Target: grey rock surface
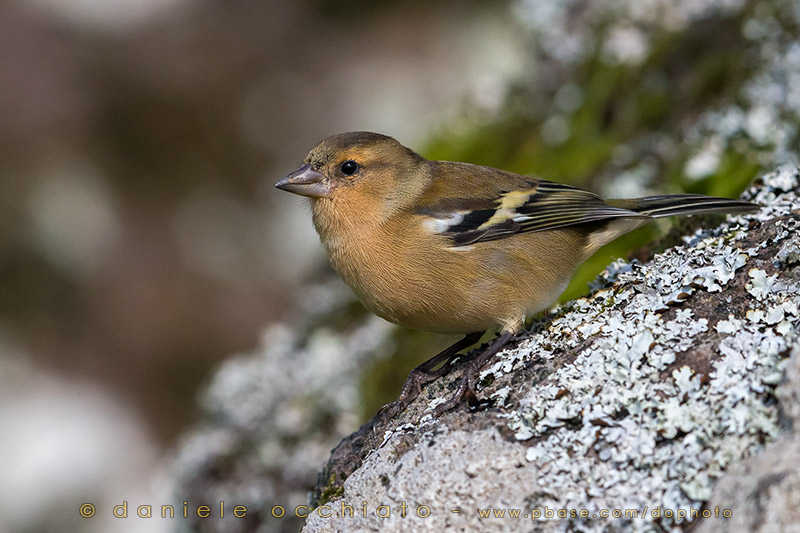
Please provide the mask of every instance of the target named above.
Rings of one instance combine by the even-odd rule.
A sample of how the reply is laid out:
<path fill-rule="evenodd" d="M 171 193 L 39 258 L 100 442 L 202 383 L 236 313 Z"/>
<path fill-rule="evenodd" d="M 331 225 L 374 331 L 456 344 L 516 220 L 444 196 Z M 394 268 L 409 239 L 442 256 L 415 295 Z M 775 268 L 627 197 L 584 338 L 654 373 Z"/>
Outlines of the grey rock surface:
<path fill-rule="evenodd" d="M 796 432 L 800 425 L 800 347 L 795 343 L 782 385 L 778 387 L 776 394 L 791 429 L 755 456 L 746 460 L 730 469 L 715 485 L 708 508 L 728 508 L 733 512 L 729 521 L 704 520 L 699 525 L 697 532 L 751 531 L 756 532 L 789 531 L 800 532 L 800 435 Z"/>

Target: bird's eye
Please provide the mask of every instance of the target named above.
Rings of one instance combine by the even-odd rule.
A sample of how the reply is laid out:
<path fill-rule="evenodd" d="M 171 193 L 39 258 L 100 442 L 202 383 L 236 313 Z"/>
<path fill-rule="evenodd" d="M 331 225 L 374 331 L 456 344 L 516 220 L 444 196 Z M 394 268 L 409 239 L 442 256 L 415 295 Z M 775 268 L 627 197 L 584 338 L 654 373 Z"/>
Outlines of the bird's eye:
<path fill-rule="evenodd" d="M 359 165 L 355 161 L 351 160 L 347 160 L 341 164 L 340 170 L 343 174 L 347 176 L 351 176 L 355 174 L 359 169 Z"/>

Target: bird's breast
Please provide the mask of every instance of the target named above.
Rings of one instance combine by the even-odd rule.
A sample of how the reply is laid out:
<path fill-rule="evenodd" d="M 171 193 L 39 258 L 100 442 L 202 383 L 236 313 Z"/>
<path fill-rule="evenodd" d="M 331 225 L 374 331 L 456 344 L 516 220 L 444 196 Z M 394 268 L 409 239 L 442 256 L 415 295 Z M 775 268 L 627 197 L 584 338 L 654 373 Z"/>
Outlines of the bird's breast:
<path fill-rule="evenodd" d="M 466 332 L 489 328 L 496 323 L 483 312 L 475 313 L 470 304 L 469 286 L 453 282 L 459 276 L 457 263 L 463 263 L 464 258 L 458 257 L 455 264 L 443 237 L 432 238 L 428 233 L 421 234 L 415 225 L 390 220 L 380 224 L 343 224 L 318 228 L 321 240 L 328 254 L 331 265 L 368 309 L 384 319 L 403 326 L 432 331 L 455 332 Z"/>
<path fill-rule="evenodd" d="M 391 219 L 380 224 L 345 224 L 316 226 L 333 267 L 368 309 L 387 320 L 408 327 L 432 331 L 461 333 L 485 330 L 499 324 L 512 329 L 518 327 L 526 315 L 548 307 L 563 290 L 576 264 L 567 248 L 542 256 L 531 254 L 541 234 L 519 235 L 512 239 L 479 243 L 463 247 L 454 247 L 448 237 L 432 234 L 424 225 L 424 220 L 414 221 Z"/>

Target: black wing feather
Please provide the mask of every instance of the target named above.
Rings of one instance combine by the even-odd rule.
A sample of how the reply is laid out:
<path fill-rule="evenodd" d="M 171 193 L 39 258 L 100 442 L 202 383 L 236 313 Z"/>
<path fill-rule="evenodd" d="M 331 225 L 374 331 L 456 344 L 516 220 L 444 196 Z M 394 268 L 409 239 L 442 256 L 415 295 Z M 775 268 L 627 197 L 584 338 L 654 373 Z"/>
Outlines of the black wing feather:
<path fill-rule="evenodd" d="M 503 204 L 504 196 L 497 197 L 495 209 L 481 209 L 468 213 L 461 222 L 448 228 L 444 234 L 450 237 L 454 246 L 463 246 L 480 242 L 501 239 L 519 233 L 551 230 L 619 217 L 640 217 L 645 216 L 630 210 L 609 205 L 599 195 L 571 186 L 541 180 L 536 187 L 531 189 L 531 194 L 524 202 L 511 210 L 509 215 L 503 213 Z M 499 212 L 501 217 L 494 224 L 486 225 Z"/>

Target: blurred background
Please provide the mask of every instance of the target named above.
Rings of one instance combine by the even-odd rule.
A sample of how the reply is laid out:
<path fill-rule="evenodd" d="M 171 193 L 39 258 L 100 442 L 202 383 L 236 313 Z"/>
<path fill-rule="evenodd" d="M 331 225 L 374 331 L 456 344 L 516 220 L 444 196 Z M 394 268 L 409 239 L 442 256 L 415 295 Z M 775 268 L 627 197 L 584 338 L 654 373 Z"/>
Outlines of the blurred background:
<path fill-rule="evenodd" d="M 141 523 L 110 519 L 110 507 L 124 499 L 162 504 L 169 476 L 163 458 L 174 453 L 185 459 L 192 428 L 209 422 L 208 391 L 219 381 L 211 370 L 232 353 L 265 354 L 286 335 L 266 325 L 280 322 L 309 333 L 323 323 L 339 335 L 370 319 L 329 271 L 302 200 L 272 188 L 321 138 L 345 130 L 371 130 L 391 135 L 430 158 L 469 161 L 583 186 L 606 195 L 619 197 L 686 191 L 735 197 L 760 172 L 798 161 L 800 102 L 800 7 L 793 0 L 562 0 L 424 1 L 308 0 L 10 0 L 0 4 L 0 425 L 0 531 L 88 530 L 143 530 Z M 351 414 L 332 426 L 291 486 L 297 495 L 311 489 L 329 448 L 395 396 L 409 369 L 451 340 L 370 323 L 364 358 L 347 403 Z M 578 274 L 564 298 L 585 294 L 588 282 L 613 258 L 645 256 L 649 251 L 630 252 L 669 230 L 669 226 L 653 224 L 602 250 Z M 98 502 L 98 516 L 88 521 L 77 514 L 82 502 Z M 263 431 L 280 431 L 259 418 Z"/>

